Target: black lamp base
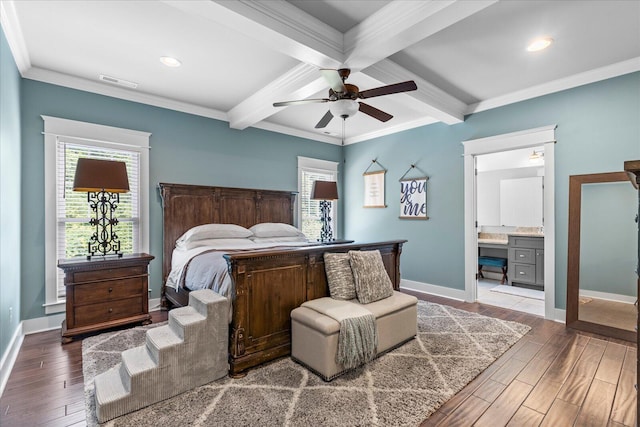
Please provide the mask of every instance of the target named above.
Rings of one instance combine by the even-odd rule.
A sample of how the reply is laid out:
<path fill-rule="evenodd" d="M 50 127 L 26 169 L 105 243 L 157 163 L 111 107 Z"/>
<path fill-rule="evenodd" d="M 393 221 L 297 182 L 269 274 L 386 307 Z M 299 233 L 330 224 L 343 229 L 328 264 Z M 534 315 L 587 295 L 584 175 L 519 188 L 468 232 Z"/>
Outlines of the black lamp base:
<path fill-rule="evenodd" d="M 88 243 L 88 250 L 87 261 L 96 256 L 100 256 L 117 255 L 120 259 L 123 255 L 120 250 L 121 245 L 114 227 L 118 224 L 118 220 L 113 216 L 119 204 L 119 193 L 113 193 L 103 190 L 102 191 L 88 192 L 88 202 L 96 217 L 90 219 L 90 225 L 96 228 Z"/>
<path fill-rule="evenodd" d="M 331 201 L 322 200 L 324 201 L 320 201 L 320 209 L 321 213 L 322 227 L 319 241 L 324 242 L 329 242 L 334 240 L 332 231 L 331 226 L 331 219 L 330 215 L 331 211 Z"/>

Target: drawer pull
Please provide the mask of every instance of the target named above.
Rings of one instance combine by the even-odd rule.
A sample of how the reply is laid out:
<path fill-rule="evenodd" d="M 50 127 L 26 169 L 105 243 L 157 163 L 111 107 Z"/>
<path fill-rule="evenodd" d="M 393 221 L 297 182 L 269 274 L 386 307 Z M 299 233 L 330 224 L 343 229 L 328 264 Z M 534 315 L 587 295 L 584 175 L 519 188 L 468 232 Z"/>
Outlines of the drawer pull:
<path fill-rule="evenodd" d="M 109 294 L 110 293 L 114 290 L 113 289 L 111 286 L 108 290 Z"/>
<path fill-rule="evenodd" d="M 519 256 L 520 258 L 524 258 L 526 256 L 524 254 L 520 254 Z"/>
<path fill-rule="evenodd" d="M 109 308 L 108 312 L 111 313 L 112 313 L 113 309 L 111 308 Z"/>
<path fill-rule="evenodd" d="M 518 273 L 521 275 L 525 275 L 525 272 L 521 271 Z"/>

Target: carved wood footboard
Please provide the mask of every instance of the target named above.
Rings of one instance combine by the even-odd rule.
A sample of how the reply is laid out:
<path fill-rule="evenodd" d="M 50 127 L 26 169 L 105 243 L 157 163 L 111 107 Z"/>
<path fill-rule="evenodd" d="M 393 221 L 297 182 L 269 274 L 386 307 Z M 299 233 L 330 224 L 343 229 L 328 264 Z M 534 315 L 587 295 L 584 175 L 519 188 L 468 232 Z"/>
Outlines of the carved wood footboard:
<path fill-rule="evenodd" d="M 346 252 L 350 250 L 380 250 L 384 264 L 395 289 L 400 286 L 400 256 L 404 239 L 389 242 L 337 244 L 246 251 L 225 255 L 235 287 L 233 302 L 233 316 L 230 326 L 229 359 L 231 376 L 240 376 L 248 369 L 268 361 L 290 354 L 290 312 L 305 301 L 329 295 L 322 255 L 326 252 Z M 162 302 L 164 307 L 188 306 L 188 291 L 183 289 L 177 291 L 165 285 L 171 266 L 171 259 L 176 239 L 193 226 L 209 223 L 232 223 L 247 227 L 263 222 L 278 222 L 293 224 L 294 192 L 185 185 L 177 184 L 160 184 L 163 207 L 163 277 Z"/>

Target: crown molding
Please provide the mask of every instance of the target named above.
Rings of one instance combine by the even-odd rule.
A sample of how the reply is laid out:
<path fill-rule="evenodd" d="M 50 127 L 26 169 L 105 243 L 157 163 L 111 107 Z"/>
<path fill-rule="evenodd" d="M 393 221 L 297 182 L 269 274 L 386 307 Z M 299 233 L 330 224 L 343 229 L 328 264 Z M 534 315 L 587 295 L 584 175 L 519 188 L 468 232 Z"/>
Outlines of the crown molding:
<path fill-rule="evenodd" d="M 2 26 L 15 62 L 20 73 L 24 78 L 24 73 L 31 68 L 31 63 L 28 51 L 19 20 L 16 13 L 14 0 L 4 0 L 0 2 L 0 25 Z"/>
<path fill-rule="evenodd" d="M 332 137 L 327 135 L 314 133 L 314 132 L 296 129 L 286 126 L 265 121 L 262 121 L 252 126 L 252 127 L 287 135 L 336 145 L 342 145 L 342 142 L 340 138 Z"/>
<path fill-rule="evenodd" d="M 45 69 L 33 67 L 24 73 L 23 77 L 28 79 L 70 88 L 97 94 L 154 106 L 182 112 L 215 119 L 225 121 L 227 121 L 227 114 L 221 111 L 184 102 L 178 101 L 163 97 L 135 91 L 106 84 Z"/>
<path fill-rule="evenodd" d="M 526 100 L 596 82 L 635 72 L 640 71 L 640 57 L 636 57 L 631 59 L 607 66 L 580 73 L 575 75 L 538 85 L 502 96 L 483 101 L 470 105 L 467 109 L 466 114 L 471 114 L 504 106 Z"/>
<path fill-rule="evenodd" d="M 420 119 L 405 122 L 373 132 L 365 133 L 349 138 L 345 139 L 345 145 L 348 145 L 373 139 L 415 128 L 439 122 L 439 121 L 431 117 L 425 117 Z"/>

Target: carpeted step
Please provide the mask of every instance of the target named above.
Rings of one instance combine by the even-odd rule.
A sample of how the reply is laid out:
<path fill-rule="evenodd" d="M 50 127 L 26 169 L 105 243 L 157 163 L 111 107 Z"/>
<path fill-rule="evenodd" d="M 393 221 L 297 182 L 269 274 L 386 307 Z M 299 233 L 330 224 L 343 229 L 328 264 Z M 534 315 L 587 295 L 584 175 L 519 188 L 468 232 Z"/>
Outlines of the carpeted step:
<path fill-rule="evenodd" d="M 135 387 L 132 386 L 140 376 L 144 375 L 145 373 L 157 368 L 158 364 L 152 358 L 146 346 L 141 346 L 128 349 L 121 353 L 122 360 L 120 368 L 120 374 L 125 390 L 132 391 Z"/>
<path fill-rule="evenodd" d="M 184 343 L 183 339 L 168 325 L 164 325 L 156 328 L 148 330 L 146 336 L 146 346 L 153 360 L 160 366 L 165 366 L 171 359 L 170 353 L 175 353 L 175 349 Z"/>
<path fill-rule="evenodd" d="M 169 326 L 171 329 L 178 337 L 186 342 L 191 342 L 194 338 L 194 331 L 199 327 L 195 327 L 200 323 L 204 323 L 206 321 L 206 317 L 198 312 L 193 306 L 186 306 L 171 310 L 169 313 Z M 195 299 L 191 298 L 190 303 Z"/>
<path fill-rule="evenodd" d="M 210 290 L 201 290 L 190 293 L 190 306 L 177 308 L 169 312 L 169 324 L 146 330 L 146 345 L 122 351 L 122 363 L 95 378 L 96 396 L 96 413 L 100 422 L 104 422 L 116 417 L 139 409 L 225 376 L 228 369 L 227 355 L 228 335 L 228 300 Z"/>
<path fill-rule="evenodd" d="M 205 317 L 210 317 L 211 315 L 215 315 L 219 308 L 216 304 L 220 302 L 220 295 L 215 293 L 196 291 L 190 293 L 189 298 L 189 306 L 194 308 L 200 314 Z"/>
<path fill-rule="evenodd" d="M 118 403 L 126 400 L 131 394 L 126 389 L 122 381 L 120 371 L 120 363 L 105 372 L 96 376 L 94 380 L 95 388 L 96 414 L 99 421 L 108 420 L 115 416 L 123 412 L 113 408 L 118 408 Z"/>

